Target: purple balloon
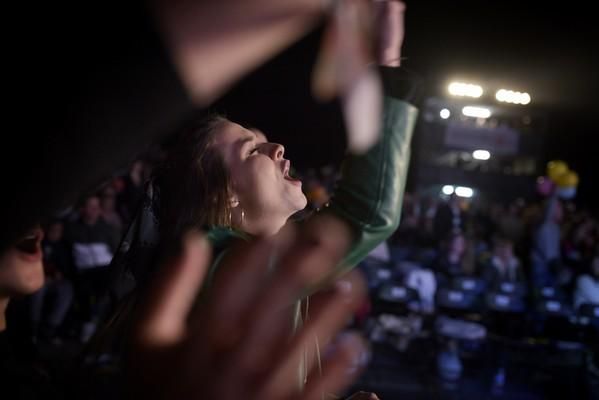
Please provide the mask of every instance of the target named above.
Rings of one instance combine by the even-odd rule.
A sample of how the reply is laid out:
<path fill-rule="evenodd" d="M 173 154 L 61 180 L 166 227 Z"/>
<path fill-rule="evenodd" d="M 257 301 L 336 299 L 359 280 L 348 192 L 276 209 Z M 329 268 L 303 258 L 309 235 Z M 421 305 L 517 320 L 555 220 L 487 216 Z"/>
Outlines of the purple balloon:
<path fill-rule="evenodd" d="M 538 193 L 543 196 L 548 196 L 552 194 L 555 188 L 555 184 L 547 177 L 543 176 L 538 178 L 537 179 L 536 184 L 536 188 Z"/>

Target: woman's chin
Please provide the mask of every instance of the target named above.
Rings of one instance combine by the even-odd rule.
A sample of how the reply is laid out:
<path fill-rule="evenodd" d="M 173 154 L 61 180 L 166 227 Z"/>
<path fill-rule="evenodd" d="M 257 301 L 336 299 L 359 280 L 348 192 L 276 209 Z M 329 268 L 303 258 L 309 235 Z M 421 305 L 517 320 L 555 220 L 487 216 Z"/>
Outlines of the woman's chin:
<path fill-rule="evenodd" d="M 25 273 L 23 277 L 20 289 L 21 293 L 26 295 L 31 294 L 39 290 L 44 284 L 44 275 L 42 266 L 41 262 L 37 265 L 32 264 L 27 266 L 30 270 Z"/>
<path fill-rule="evenodd" d="M 304 209 L 307 205 L 307 199 L 305 195 L 302 195 L 302 198 L 300 202 L 300 206 L 298 207 L 297 211 L 300 211 Z"/>
<path fill-rule="evenodd" d="M 45 281 L 43 268 L 41 260 L 34 262 L 27 262 L 21 259 L 15 259 L 13 266 L 14 270 L 11 277 L 7 279 L 9 281 L 4 283 L 14 295 L 29 295 L 39 290 L 43 286 Z"/>
<path fill-rule="evenodd" d="M 289 212 L 290 216 L 306 208 L 307 204 L 307 199 L 303 192 L 301 192 L 295 196 L 288 202 L 289 208 Z"/>

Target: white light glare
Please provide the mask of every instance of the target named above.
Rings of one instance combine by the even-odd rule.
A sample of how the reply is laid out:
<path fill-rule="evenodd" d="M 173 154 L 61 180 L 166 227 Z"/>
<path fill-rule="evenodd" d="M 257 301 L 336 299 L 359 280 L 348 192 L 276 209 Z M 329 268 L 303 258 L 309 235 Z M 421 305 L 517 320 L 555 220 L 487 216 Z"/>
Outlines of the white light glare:
<path fill-rule="evenodd" d="M 491 156 L 490 152 L 486 150 L 476 150 L 472 153 L 472 157 L 477 160 L 489 160 Z"/>
<path fill-rule="evenodd" d="M 447 108 L 445 108 L 440 111 L 440 117 L 443 119 L 448 119 L 450 117 L 451 113 Z"/>
<path fill-rule="evenodd" d="M 455 194 L 460 197 L 469 198 L 470 198 L 473 196 L 474 192 L 472 188 L 459 186 L 455 188 Z"/>
<path fill-rule="evenodd" d="M 469 106 L 465 106 L 462 110 L 463 115 L 470 117 L 479 118 L 488 118 L 492 115 L 490 109 L 481 107 Z"/>
<path fill-rule="evenodd" d="M 497 100 L 501 102 L 505 102 L 515 104 L 528 105 L 531 101 L 531 97 L 528 93 L 524 92 L 518 92 L 510 90 L 505 89 L 501 89 L 496 92 L 495 96 Z"/>
<path fill-rule="evenodd" d="M 442 193 L 449 196 L 450 195 L 454 193 L 454 187 L 451 185 L 444 185 L 442 189 Z"/>
<path fill-rule="evenodd" d="M 454 96 L 461 96 L 477 98 L 481 97 L 483 93 L 483 89 L 480 85 L 464 83 L 460 82 L 452 82 L 448 87 L 449 93 Z"/>

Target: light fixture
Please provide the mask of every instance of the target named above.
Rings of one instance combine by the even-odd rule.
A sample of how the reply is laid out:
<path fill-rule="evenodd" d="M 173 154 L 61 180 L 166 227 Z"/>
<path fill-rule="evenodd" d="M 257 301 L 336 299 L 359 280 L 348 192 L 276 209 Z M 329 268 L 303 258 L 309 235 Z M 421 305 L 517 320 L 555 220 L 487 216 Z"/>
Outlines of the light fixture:
<path fill-rule="evenodd" d="M 462 114 L 469 117 L 480 118 L 488 118 L 492 115 L 490 109 L 482 107 L 470 106 L 465 106 L 462 110 Z"/>
<path fill-rule="evenodd" d="M 479 85 L 460 82 L 453 82 L 449 84 L 448 89 L 449 93 L 454 96 L 467 97 L 478 98 L 482 96 L 483 92 L 483 88 Z"/>
<path fill-rule="evenodd" d="M 445 108 L 440 111 L 440 117 L 443 119 L 448 119 L 450 117 L 451 113 L 449 109 Z"/>
<path fill-rule="evenodd" d="M 486 150 L 476 150 L 472 153 L 472 157 L 477 160 L 489 160 L 491 156 L 490 152 Z"/>
<path fill-rule="evenodd" d="M 451 196 L 454 192 L 454 187 L 451 185 L 446 185 L 442 187 L 442 193 L 449 196 L 450 194 Z"/>
<path fill-rule="evenodd" d="M 531 101 L 531 97 L 529 93 L 503 89 L 501 89 L 496 92 L 495 97 L 498 101 L 503 102 L 515 104 L 528 105 Z"/>
<path fill-rule="evenodd" d="M 474 193 L 473 189 L 468 187 L 459 186 L 455 188 L 455 194 L 460 197 L 469 198 L 471 198 L 472 197 Z"/>

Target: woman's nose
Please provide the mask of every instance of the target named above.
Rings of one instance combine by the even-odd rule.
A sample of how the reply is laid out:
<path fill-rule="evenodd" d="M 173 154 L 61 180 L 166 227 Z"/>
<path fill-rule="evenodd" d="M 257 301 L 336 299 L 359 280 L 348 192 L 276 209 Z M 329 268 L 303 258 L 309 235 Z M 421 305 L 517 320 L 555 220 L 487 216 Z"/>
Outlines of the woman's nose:
<path fill-rule="evenodd" d="M 284 146 L 281 145 L 276 143 L 271 143 L 270 156 L 273 160 L 278 160 L 282 159 L 285 151 Z"/>

